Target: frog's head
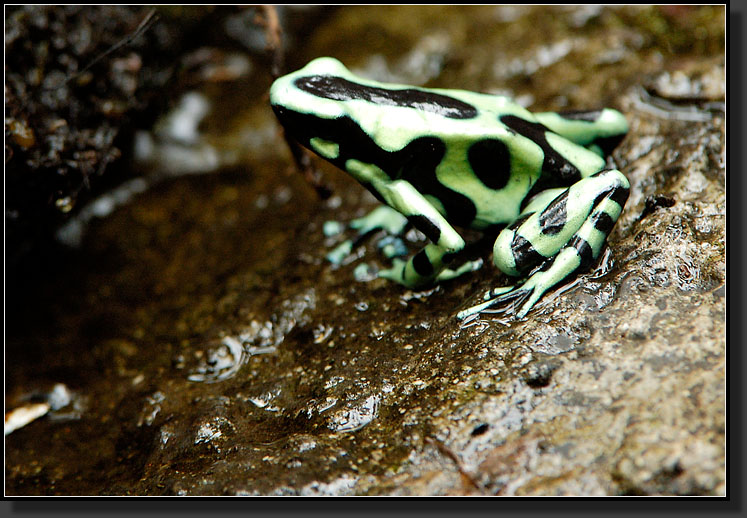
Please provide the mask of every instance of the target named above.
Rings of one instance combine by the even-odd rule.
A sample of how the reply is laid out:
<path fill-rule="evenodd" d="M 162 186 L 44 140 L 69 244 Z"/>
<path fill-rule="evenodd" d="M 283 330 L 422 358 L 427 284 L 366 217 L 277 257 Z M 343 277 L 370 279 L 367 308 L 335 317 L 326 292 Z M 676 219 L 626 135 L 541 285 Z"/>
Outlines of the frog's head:
<path fill-rule="evenodd" d="M 349 152 L 360 152 L 365 146 L 365 139 L 387 136 L 377 134 L 381 129 L 378 121 L 387 118 L 387 133 L 396 132 L 398 125 L 408 131 L 412 125 L 406 121 L 414 119 L 422 121 L 425 115 L 438 118 L 457 119 L 470 119 L 478 115 L 475 107 L 459 99 L 424 89 L 402 85 L 389 85 L 357 77 L 336 59 L 326 57 L 313 60 L 303 68 L 276 80 L 270 88 L 270 103 L 276 115 L 288 133 L 303 145 L 311 148 L 326 158 L 331 158 L 313 144 L 318 141 L 331 142 L 340 147 L 347 147 Z"/>
<path fill-rule="evenodd" d="M 330 122 L 340 119 L 346 112 L 344 101 L 351 97 L 338 87 L 345 81 L 344 77 L 352 74 L 335 58 L 324 57 L 313 60 L 302 69 L 277 79 L 270 88 L 270 103 L 275 114 L 288 133 L 302 144 L 307 145 L 311 138 L 323 136 L 336 126 Z"/>

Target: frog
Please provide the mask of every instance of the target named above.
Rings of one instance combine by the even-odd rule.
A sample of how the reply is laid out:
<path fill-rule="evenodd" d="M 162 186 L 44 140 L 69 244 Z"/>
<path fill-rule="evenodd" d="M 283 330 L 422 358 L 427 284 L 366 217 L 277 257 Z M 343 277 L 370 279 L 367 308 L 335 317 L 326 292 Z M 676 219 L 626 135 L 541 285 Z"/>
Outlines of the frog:
<path fill-rule="evenodd" d="M 412 289 L 425 289 L 479 268 L 481 259 L 459 262 L 467 244 L 456 228 L 470 228 L 493 236 L 493 265 L 517 281 L 487 290 L 479 303 L 456 313 L 461 321 L 493 308 L 509 308 L 517 318 L 523 318 L 549 289 L 588 269 L 597 260 L 629 197 L 630 183 L 622 172 L 608 164 L 607 158 L 630 130 L 623 113 L 611 108 L 557 112 L 531 112 L 506 96 L 455 89 L 433 88 L 381 82 L 356 75 L 333 57 L 319 57 L 298 70 L 273 80 L 269 93 L 270 105 L 285 132 L 305 147 L 355 178 L 383 204 L 369 215 L 350 223 L 363 236 L 380 227 L 396 234 L 411 225 L 426 237 L 426 245 L 407 259 L 392 258 L 392 267 L 378 271 L 378 276 Z M 327 257 L 337 263 L 352 249 L 350 241 Z"/>

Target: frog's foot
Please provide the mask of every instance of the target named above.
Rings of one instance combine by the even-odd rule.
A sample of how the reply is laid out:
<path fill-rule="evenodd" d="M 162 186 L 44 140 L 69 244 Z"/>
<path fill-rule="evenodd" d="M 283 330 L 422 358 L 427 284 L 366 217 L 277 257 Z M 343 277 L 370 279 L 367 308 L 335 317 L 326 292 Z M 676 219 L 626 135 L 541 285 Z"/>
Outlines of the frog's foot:
<path fill-rule="evenodd" d="M 367 215 L 350 222 L 347 227 L 356 230 L 357 234 L 353 239 L 345 240 L 325 255 L 326 259 L 335 265 L 340 265 L 351 255 L 353 250 L 358 246 L 375 230 L 384 229 L 389 235 L 397 235 L 403 232 L 408 223 L 408 219 L 395 210 L 387 206 L 379 206 Z M 345 229 L 345 225 L 331 221 L 325 223 L 324 230 L 325 235 L 330 236 L 341 233 Z M 382 248 L 388 245 L 392 245 L 382 251 L 388 256 L 400 254 L 402 246 L 397 243 L 387 242 L 381 246 Z"/>
<path fill-rule="evenodd" d="M 469 261 L 454 269 L 449 268 L 448 264 L 452 262 L 457 251 L 463 249 L 464 243 L 459 237 L 460 242 L 451 249 L 445 249 L 438 245 L 430 243 L 406 261 L 397 258 L 393 259 L 392 268 L 380 271 L 378 276 L 391 280 L 410 288 L 421 288 L 445 280 L 449 280 L 479 268 L 482 264 L 482 260 Z"/>
<path fill-rule="evenodd" d="M 485 293 L 484 298 L 485 302 L 464 310 L 458 314 L 458 318 L 463 319 L 490 308 L 502 308 L 502 312 L 514 312 L 517 318 L 523 318 L 550 288 L 568 276 L 573 271 L 578 267 L 578 257 L 574 248 L 565 248 L 552 260 L 547 263 L 546 268 L 540 268 L 530 275 L 526 281 L 520 285 L 492 289 Z"/>
<path fill-rule="evenodd" d="M 491 308 L 499 308 L 503 311 L 494 311 L 497 312 L 507 312 L 513 309 L 518 305 L 524 303 L 527 299 L 533 295 L 533 289 L 522 286 L 510 286 L 491 289 L 484 294 L 484 302 L 461 311 L 456 315 L 461 321 Z M 535 302 L 540 298 L 537 295 Z M 519 315 L 523 317 L 526 313 Z"/>

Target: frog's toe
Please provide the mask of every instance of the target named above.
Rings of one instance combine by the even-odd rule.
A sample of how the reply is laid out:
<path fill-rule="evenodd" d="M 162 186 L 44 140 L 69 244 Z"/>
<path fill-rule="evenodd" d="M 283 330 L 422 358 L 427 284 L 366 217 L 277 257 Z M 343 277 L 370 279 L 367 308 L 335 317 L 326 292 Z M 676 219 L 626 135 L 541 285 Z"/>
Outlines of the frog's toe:
<path fill-rule="evenodd" d="M 537 303 L 544 293 L 544 291 L 539 289 L 533 288 L 529 288 L 523 300 L 516 302 L 516 305 L 521 304 L 521 308 L 516 314 L 518 318 L 522 318 L 531 310 L 533 306 Z"/>
<path fill-rule="evenodd" d="M 408 262 L 397 258 L 392 259 L 392 267 L 387 269 L 381 270 L 378 273 L 378 277 L 387 279 L 398 283 L 407 286 L 405 271 Z"/>
<path fill-rule="evenodd" d="M 367 234 L 377 229 L 382 229 L 391 235 L 398 235 L 403 232 L 408 223 L 407 218 L 402 214 L 396 210 L 386 205 L 381 205 L 373 210 L 365 216 L 356 219 L 350 222 L 350 228 L 357 230 L 360 235 Z"/>
<path fill-rule="evenodd" d="M 453 279 L 467 273 L 475 271 L 481 268 L 483 263 L 482 259 L 476 259 L 478 260 L 468 261 L 455 269 L 445 269 L 440 272 L 436 278 L 436 282 L 440 282 Z"/>
<path fill-rule="evenodd" d="M 507 286 L 505 287 L 494 288 L 485 292 L 482 298 L 486 301 L 492 300 L 503 294 L 515 289 L 515 286 Z"/>
<path fill-rule="evenodd" d="M 351 255 L 354 245 L 353 240 L 346 240 L 329 252 L 325 256 L 328 261 L 334 265 L 339 266 Z"/>
<path fill-rule="evenodd" d="M 527 307 L 528 301 L 535 297 L 535 289 L 531 287 L 522 286 L 502 294 L 493 299 L 493 307 L 497 307 L 501 309 L 501 312 L 515 312 L 516 307 L 520 306 L 523 308 L 517 314 L 517 318 L 522 318 L 531 307 L 532 303 Z M 537 300 L 540 296 L 536 296 Z"/>
<path fill-rule="evenodd" d="M 541 295 L 535 295 L 536 290 L 532 287 L 521 286 L 519 287 L 503 287 L 490 290 L 486 292 L 485 297 L 489 296 L 491 297 L 484 302 L 466 309 L 458 313 L 457 317 L 462 320 L 468 317 L 482 312 L 490 308 L 492 313 L 505 313 L 514 311 L 517 306 L 523 305 L 517 315 L 518 318 L 524 317 L 532 306 Z"/>

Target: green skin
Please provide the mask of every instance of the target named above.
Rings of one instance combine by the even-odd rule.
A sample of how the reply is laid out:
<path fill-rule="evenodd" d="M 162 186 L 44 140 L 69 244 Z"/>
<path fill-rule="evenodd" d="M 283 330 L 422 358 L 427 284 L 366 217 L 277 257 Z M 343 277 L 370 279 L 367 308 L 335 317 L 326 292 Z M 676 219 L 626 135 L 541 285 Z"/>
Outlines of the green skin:
<path fill-rule="evenodd" d="M 302 69 L 275 80 L 270 91 L 270 103 L 287 132 L 308 148 L 351 174 L 389 208 L 381 208 L 350 224 L 362 235 L 381 227 L 392 233 L 401 233 L 409 221 L 432 242 L 406 262 L 395 258 L 392 266 L 378 275 L 414 289 L 452 278 L 477 268 L 477 262 L 467 262 L 456 268 L 450 263 L 466 244 L 453 225 L 489 231 L 506 226 L 495 239 L 493 261 L 502 272 L 523 279 L 521 283 L 488 291 L 482 303 L 457 314 L 462 319 L 494 306 L 518 307 L 517 316 L 522 318 L 549 288 L 585 268 L 599 256 L 609 232 L 622 211 L 630 187 L 622 172 L 606 168 L 603 150 L 622 139 L 629 127 L 622 114 L 612 109 L 564 114 L 550 112 L 533 114 L 505 97 L 458 90 L 434 89 L 381 83 L 357 77 L 334 58 L 317 58 Z M 340 263 L 353 245 L 348 241 L 327 256 L 329 260 Z"/>

